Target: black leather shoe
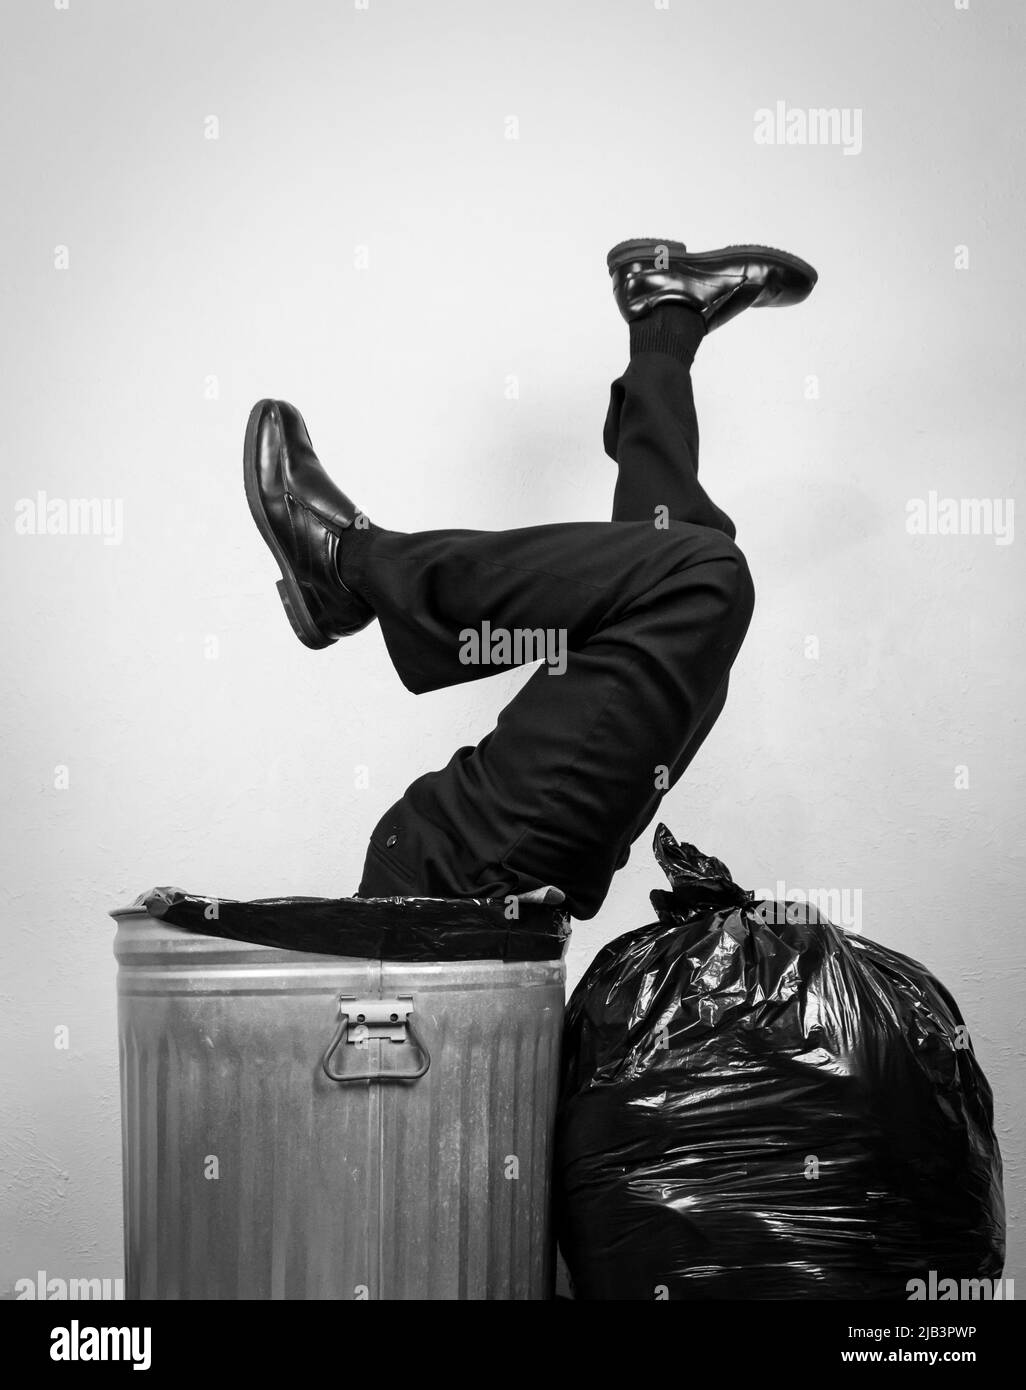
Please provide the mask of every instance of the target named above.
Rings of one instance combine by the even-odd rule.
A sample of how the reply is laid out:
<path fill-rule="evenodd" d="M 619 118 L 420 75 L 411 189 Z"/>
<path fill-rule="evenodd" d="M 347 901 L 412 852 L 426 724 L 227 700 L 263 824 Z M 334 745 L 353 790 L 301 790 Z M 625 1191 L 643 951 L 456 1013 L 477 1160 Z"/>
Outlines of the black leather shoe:
<path fill-rule="evenodd" d="M 709 252 L 689 253 L 683 243 L 642 238 L 618 244 L 606 256 L 617 303 L 628 324 L 644 316 L 661 303 L 680 302 L 700 312 L 709 332 L 727 322 L 747 308 L 780 307 L 800 303 L 810 294 L 819 276 L 813 267 L 793 255 L 768 247 L 747 245 L 733 246 Z"/>
<path fill-rule="evenodd" d="M 359 513 L 352 501 L 334 485 L 317 458 L 301 414 L 287 402 L 266 399 L 258 402 L 250 413 L 244 446 L 244 475 L 247 500 L 258 529 L 272 551 L 283 577 L 276 585 L 290 623 L 299 638 L 310 648 L 322 648 L 369 625 L 375 615 L 371 607 L 343 585 L 337 568 L 342 534 L 354 524 Z"/>

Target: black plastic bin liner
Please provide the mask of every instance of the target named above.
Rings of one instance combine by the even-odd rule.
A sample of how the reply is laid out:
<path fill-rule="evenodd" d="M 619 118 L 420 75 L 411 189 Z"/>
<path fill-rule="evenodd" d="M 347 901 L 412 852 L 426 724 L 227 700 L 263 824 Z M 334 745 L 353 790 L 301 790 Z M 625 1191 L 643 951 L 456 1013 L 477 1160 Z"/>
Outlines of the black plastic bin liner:
<path fill-rule="evenodd" d="M 134 906 L 174 926 L 200 934 L 304 952 L 393 961 L 420 962 L 498 959 L 513 961 L 560 959 L 571 930 L 565 913 L 540 904 L 517 902 L 515 918 L 509 918 L 505 899 L 359 898 L 332 899 L 299 897 L 245 901 L 204 897 L 166 886 L 140 895 Z"/>
<path fill-rule="evenodd" d="M 605 946 L 577 987 L 567 1009 L 556 1154 L 558 1237 L 578 1299 L 908 1299 L 912 1279 L 998 1279 L 1004 1260 L 1004 1220 L 1000 1156 L 992 1122 L 992 1097 L 953 998 L 921 964 L 865 939 L 840 931 L 806 905 L 759 903 L 737 886 L 721 863 L 677 842 L 662 824 L 656 832 L 655 853 L 673 889 L 651 894 L 660 919 Z"/>

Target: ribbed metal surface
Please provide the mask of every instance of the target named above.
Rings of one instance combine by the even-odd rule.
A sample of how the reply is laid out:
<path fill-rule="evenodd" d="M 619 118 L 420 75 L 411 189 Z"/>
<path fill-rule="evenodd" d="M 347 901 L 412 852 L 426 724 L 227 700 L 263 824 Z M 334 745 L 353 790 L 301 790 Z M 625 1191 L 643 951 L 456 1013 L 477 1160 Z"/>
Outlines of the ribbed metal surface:
<path fill-rule="evenodd" d="M 281 951 L 186 933 L 141 914 L 117 914 L 127 1296 L 131 1298 L 376 1299 L 539 1299 L 551 1296 L 552 1270 L 549 1189 L 564 981 L 563 962 L 394 964 Z M 433 1058 L 427 1074 L 415 1083 L 332 1083 L 319 1064 L 335 1027 L 339 993 L 376 997 L 413 996 L 413 1020 Z M 339 1064 L 397 1070 L 410 1066 L 411 1048 L 373 1040 L 363 1048 L 344 1045 Z"/>

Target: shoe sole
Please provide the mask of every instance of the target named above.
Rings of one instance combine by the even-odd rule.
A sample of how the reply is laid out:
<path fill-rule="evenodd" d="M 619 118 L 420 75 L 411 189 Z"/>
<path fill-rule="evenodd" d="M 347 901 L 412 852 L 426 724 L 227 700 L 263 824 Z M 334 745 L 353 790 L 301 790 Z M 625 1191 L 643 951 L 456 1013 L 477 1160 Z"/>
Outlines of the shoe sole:
<path fill-rule="evenodd" d="M 265 512 L 259 488 L 256 455 L 256 440 L 259 421 L 267 408 L 275 408 L 272 401 L 265 399 L 258 402 L 251 411 L 247 425 L 244 448 L 244 480 L 246 497 L 252 517 L 262 537 L 274 556 L 282 575 L 282 580 L 276 583 L 276 588 L 290 624 L 295 634 L 309 649 L 323 649 L 333 644 L 335 639 L 325 637 L 317 625 L 307 605 L 291 565 L 275 536 Z"/>
<path fill-rule="evenodd" d="M 776 248 L 760 245 L 730 245 L 718 251 L 701 253 L 689 253 L 683 243 L 650 238 L 625 241 L 612 248 L 606 257 L 610 275 L 624 265 L 639 260 L 651 259 L 654 246 L 665 246 L 671 259 L 684 257 L 700 265 L 705 261 L 716 260 L 726 251 L 736 252 L 741 256 L 759 259 L 770 258 L 787 265 L 809 278 L 813 287 L 818 279 L 818 273 L 811 265 L 795 255 Z"/>

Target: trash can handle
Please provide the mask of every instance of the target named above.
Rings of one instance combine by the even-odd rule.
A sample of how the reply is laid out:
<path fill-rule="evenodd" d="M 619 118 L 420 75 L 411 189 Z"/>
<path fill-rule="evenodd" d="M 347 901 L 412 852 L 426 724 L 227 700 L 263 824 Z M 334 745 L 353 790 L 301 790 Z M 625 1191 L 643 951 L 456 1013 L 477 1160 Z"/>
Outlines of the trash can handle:
<path fill-rule="evenodd" d="M 322 1068 L 329 1079 L 338 1083 L 361 1081 L 394 1082 L 414 1081 L 425 1075 L 430 1066 L 430 1054 L 414 1025 L 412 1017 L 413 1005 L 412 997 L 381 999 L 363 999 L 352 996 L 338 995 L 339 1023 L 322 1059 Z M 354 1071 L 333 1069 L 333 1060 L 338 1049 L 346 1043 L 358 1045 L 372 1039 L 411 1044 L 422 1059 L 416 1069 L 391 1071 L 369 1070 Z M 349 1029 L 353 1020 L 362 1032 L 356 1037 Z"/>

